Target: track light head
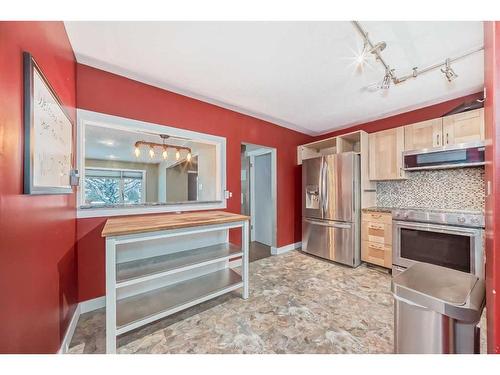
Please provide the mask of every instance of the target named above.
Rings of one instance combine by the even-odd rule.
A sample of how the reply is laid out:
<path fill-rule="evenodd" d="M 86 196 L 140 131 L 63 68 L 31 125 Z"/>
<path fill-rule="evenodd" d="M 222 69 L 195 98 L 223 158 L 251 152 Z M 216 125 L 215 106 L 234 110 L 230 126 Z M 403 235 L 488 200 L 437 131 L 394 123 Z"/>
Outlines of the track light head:
<path fill-rule="evenodd" d="M 451 82 L 458 77 L 458 76 L 451 67 L 450 63 L 450 59 L 446 59 L 444 68 L 441 68 L 441 71 L 445 76 L 449 83 L 450 82 Z"/>
<path fill-rule="evenodd" d="M 391 70 L 389 69 L 387 69 L 380 86 L 381 89 L 386 90 L 390 88 L 393 74 Z"/>

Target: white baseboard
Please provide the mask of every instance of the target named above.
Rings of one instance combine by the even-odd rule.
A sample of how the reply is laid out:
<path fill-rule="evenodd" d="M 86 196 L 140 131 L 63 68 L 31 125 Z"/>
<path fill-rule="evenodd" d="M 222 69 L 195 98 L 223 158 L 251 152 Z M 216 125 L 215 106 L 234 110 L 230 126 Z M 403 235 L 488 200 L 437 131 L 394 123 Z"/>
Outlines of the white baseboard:
<path fill-rule="evenodd" d="M 96 310 L 105 306 L 105 296 L 81 302 L 77 304 L 75 311 L 68 326 L 63 340 L 57 354 L 65 354 L 67 353 L 78 322 L 80 316 L 85 313 Z"/>
<path fill-rule="evenodd" d="M 296 249 L 301 247 L 302 245 L 301 241 L 296 243 L 294 243 L 280 247 L 271 247 L 271 254 L 274 255 L 279 255 Z"/>
<path fill-rule="evenodd" d="M 105 296 L 103 296 L 97 298 L 80 302 L 80 314 L 82 314 L 99 309 L 105 307 L 106 303 L 105 302 Z"/>
<path fill-rule="evenodd" d="M 76 328 L 81 313 L 80 304 L 79 305 L 78 303 L 69 324 L 66 330 L 63 340 L 59 349 L 57 353 L 60 354 L 64 354 L 68 352 L 70 344 Z"/>

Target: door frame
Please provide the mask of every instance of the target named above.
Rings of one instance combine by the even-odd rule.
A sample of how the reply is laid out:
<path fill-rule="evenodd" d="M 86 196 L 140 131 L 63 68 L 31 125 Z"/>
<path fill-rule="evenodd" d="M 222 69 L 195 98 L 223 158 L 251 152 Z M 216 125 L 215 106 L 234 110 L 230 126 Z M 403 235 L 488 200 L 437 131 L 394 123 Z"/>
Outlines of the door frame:
<path fill-rule="evenodd" d="M 255 202 L 253 198 L 255 190 L 255 171 L 254 167 L 255 163 L 255 157 L 270 154 L 271 156 L 271 189 L 272 211 L 273 212 L 271 221 L 272 225 L 271 248 L 277 248 L 277 150 L 263 145 L 262 148 L 250 151 L 246 153 L 250 160 L 250 182 L 249 186 L 250 196 L 250 211 L 251 221 L 250 239 L 252 242 L 255 237 Z M 255 146 L 260 146 L 262 145 L 251 144 Z M 252 143 L 242 143 L 247 145 Z"/>

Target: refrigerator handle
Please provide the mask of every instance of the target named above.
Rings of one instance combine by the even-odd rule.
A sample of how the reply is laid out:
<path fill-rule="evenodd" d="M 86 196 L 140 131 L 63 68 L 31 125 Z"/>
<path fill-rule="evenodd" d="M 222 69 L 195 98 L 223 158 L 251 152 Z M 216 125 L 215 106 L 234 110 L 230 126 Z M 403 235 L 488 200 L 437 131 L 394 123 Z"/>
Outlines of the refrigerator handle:
<path fill-rule="evenodd" d="M 323 226 L 335 228 L 346 229 L 351 229 L 352 225 L 349 223 L 329 222 L 314 220 L 305 217 L 304 221 L 314 225 L 318 225 Z"/>
<path fill-rule="evenodd" d="M 322 217 L 325 217 L 327 209 L 328 195 L 327 191 L 326 176 L 326 172 L 327 167 L 326 162 L 323 157 L 321 163 L 321 170 L 320 174 L 321 182 L 320 180 L 321 189 L 320 187 L 321 193 L 321 199 Z"/>

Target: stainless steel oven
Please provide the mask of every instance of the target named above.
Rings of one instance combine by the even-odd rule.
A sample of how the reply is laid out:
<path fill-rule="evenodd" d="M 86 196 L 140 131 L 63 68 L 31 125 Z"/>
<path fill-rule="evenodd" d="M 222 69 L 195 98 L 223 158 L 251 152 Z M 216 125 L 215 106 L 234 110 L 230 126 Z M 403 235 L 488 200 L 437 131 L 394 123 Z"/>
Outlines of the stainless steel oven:
<path fill-rule="evenodd" d="M 413 210 L 398 210 L 393 212 L 393 274 L 396 274 L 418 262 L 429 263 L 473 274 L 484 279 L 484 214 L 477 212 L 430 210 L 411 209 Z"/>

